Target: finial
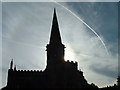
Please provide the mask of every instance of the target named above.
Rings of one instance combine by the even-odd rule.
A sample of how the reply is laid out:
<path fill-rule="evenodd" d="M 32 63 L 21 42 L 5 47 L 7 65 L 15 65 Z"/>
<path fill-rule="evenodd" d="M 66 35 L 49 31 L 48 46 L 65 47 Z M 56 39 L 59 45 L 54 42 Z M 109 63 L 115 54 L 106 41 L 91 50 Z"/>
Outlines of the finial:
<path fill-rule="evenodd" d="M 16 66 L 15 64 L 14 71 L 16 71 Z"/>
<path fill-rule="evenodd" d="M 56 12 L 56 9 L 54 7 L 54 12 Z"/>
<path fill-rule="evenodd" d="M 54 10 L 54 18 L 57 18 L 56 11 L 55 7 Z"/>
<path fill-rule="evenodd" d="M 11 70 L 13 67 L 13 59 L 11 59 L 10 68 Z"/>

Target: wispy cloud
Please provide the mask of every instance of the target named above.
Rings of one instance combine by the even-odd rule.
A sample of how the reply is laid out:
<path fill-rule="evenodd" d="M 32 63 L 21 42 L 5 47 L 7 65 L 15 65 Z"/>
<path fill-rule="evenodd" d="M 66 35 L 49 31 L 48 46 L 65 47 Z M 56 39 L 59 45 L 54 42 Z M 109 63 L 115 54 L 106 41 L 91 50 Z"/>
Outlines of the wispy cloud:
<path fill-rule="evenodd" d="M 55 0 L 58 2 L 118 2 L 120 0 Z M 0 1 L 7 2 L 50 2 L 54 0 L 2 0 Z"/>
<path fill-rule="evenodd" d="M 112 78 L 113 83 L 116 77 L 117 79 L 118 71 L 118 44 L 117 39 L 118 41 L 117 31 L 118 33 L 117 24 L 117 20 L 118 16 L 117 11 L 117 3 L 77 3 L 61 3 L 71 10 L 71 11 L 75 13 L 86 22 L 93 28 L 95 29 L 105 43 L 107 48 L 109 51 L 109 55 L 106 54 L 105 50 L 102 45 L 98 38 L 83 25 L 76 26 L 72 28 L 70 28 L 71 30 L 71 32 L 67 33 L 69 35 L 66 35 L 67 39 L 66 41 L 69 41 L 70 44 L 76 54 L 76 56 L 78 59 L 79 63 L 79 67 L 85 72 L 85 76 L 89 78 L 86 79 L 89 79 L 89 81 L 92 81 L 93 73 L 92 75 L 91 77 L 89 77 L 91 75 L 86 73 L 90 73 L 91 73 L 91 69 L 94 74 L 94 75 L 95 78 L 96 76 L 95 72 L 102 75 L 98 77 L 103 77 L 103 75 L 109 78 L 107 82 L 104 78 L 104 82 L 108 83 L 111 79 Z M 99 81 L 96 79 L 99 83 L 98 84 L 99 86 L 103 81 Z M 112 16 L 108 17 L 110 13 L 110 15 Z M 111 72 L 111 75 L 107 75 L 110 74 Z M 93 81 L 97 82 L 95 80 Z M 99 64 L 99 68 L 98 66 Z M 70 36 L 72 37 L 69 37 Z"/>
<path fill-rule="evenodd" d="M 79 63 L 79 69 L 82 69 L 84 73 L 86 79 L 91 83 L 91 82 L 95 83 L 100 86 L 104 84 L 109 84 L 115 81 L 115 77 L 117 73 L 116 68 L 117 70 L 117 54 L 115 50 L 115 53 L 111 52 L 109 56 L 106 53 L 104 48 L 102 44 L 96 35 L 92 32 L 81 22 L 69 12 L 56 3 L 45 3 L 41 2 L 43 3 L 3 3 L 3 31 L 2 35 L 3 39 L 3 53 L 2 51 L 3 58 L 2 69 L 3 67 L 5 71 L 9 68 L 9 63 L 11 58 L 14 58 L 15 64 L 16 64 L 18 69 L 44 69 L 46 66 L 46 56 L 45 47 L 47 44 L 49 40 L 51 25 L 53 10 L 54 7 L 56 7 L 60 30 L 63 42 L 66 46 L 68 45 L 75 55 L 77 60 Z M 105 41 L 107 40 L 105 34 L 103 35 L 100 30 L 109 26 L 104 27 L 100 24 L 109 22 L 104 20 L 101 16 L 100 12 L 104 12 L 106 11 L 101 11 L 106 7 L 102 8 L 99 7 L 101 7 L 105 5 L 103 3 L 102 6 L 98 7 L 99 5 L 100 4 L 88 3 L 87 3 L 83 5 L 79 3 L 69 4 L 71 3 L 61 3 L 78 15 L 81 18 L 96 30 L 100 35 L 103 41 L 107 43 L 109 43 Z M 112 48 L 116 46 L 118 44 L 112 44 L 111 40 L 111 45 L 107 44 L 107 49 Z M 103 77 L 103 81 L 94 78 L 93 80 L 93 77 L 98 77 L 98 76 L 102 79 Z M 6 83 L 5 78 L 7 78 L 6 76 L 2 79 L 4 84 Z M 2 73 L 7 76 L 7 72 L 5 72 Z M 96 8 L 98 8 L 99 9 L 93 10 Z M 112 16 L 113 20 L 115 19 Z M 102 17 L 106 18 L 104 16 L 104 15 Z M 109 80 L 109 82 L 107 81 L 105 80 Z M 107 75 L 110 74 L 111 72 L 111 75 Z M 87 9 L 90 8 L 89 10 Z"/>

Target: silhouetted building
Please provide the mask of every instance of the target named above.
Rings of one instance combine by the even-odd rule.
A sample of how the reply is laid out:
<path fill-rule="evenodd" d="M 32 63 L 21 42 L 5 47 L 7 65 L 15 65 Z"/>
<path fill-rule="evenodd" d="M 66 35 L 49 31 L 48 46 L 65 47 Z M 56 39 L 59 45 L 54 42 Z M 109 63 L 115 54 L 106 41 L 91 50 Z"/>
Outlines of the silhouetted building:
<path fill-rule="evenodd" d="M 49 44 L 48 43 L 46 47 L 47 55 L 47 65 L 45 70 L 44 71 L 40 71 L 32 70 L 31 71 L 27 70 L 17 70 L 15 65 L 14 70 L 13 67 L 13 60 L 11 61 L 10 68 L 8 71 L 8 79 L 6 89 L 9 88 L 97 88 L 97 86 L 88 84 L 86 80 L 83 75 L 83 72 L 78 70 L 78 64 L 77 62 L 69 61 L 65 61 L 64 58 L 65 49 L 65 45 L 62 44 L 62 42 L 60 34 L 59 27 L 58 23 L 55 9 L 54 8 L 54 13 L 53 17 L 51 33 Z"/>
<path fill-rule="evenodd" d="M 117 84 L 116 84 L 109 86 L 101 88 L 99 89 L 104 90 L 118 90 L 120 87 L 120 76 L 118 76 L 117 80 Z"/>

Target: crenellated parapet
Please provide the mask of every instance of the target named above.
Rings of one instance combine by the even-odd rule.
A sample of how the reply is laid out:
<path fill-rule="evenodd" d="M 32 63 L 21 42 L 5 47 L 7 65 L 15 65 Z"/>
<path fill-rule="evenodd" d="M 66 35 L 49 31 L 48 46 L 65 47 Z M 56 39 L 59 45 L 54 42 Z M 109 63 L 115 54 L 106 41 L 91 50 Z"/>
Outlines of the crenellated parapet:
<path fill-rule="evenodd" d="M 7 85 L 10 86 L 8 85 L 12 86 L 12 84 L 17 85 L 14 83 L 17 83 L 19 81 L 21 84 L 22 80 L 23 80 L 25 84 L 25 80 L 31 80 L 33 77 L 35 81 L 36 80 L 37 82 L 37 80 L 41 80 L 44 75 L 43 71 L 44 72 L 45 71 L 39 70 L 17 70 L 16 64 L 15 66 L 13 63 L 13 58 L 10 64 L 10 69 L 8 71 L 8 80 Z M 14 68 L 13 69 L 13 67 L 14 67 Z"/>
<path fill-rule="evenodd" d="M 13 88 L 11 87 L 17 88 L 18 86 L 19 85 L 23 85 L 20 87 L 29 87 L 25 85 L 28 84 L 30 82 L 32 85 L 34 81 L 35 84 L 35 88 L 36 87 L 40 86 L 37 84 L 39 83 L 37 82 L 42 83 L 42 82 L 42 80 L 43 82 L 45 76 L 44 71 L 40 70 L 21 70 L 13 69 L 9 69 L 8 72 L 8 79 L 7 86 Z M 24 84 L 19 84 L 21 83 L 22 83 Z M 40 82 L 39 81 L 41 81 Z"/>
<path fill-rule="evenodd" d="M 75 61 L 76 62 L 67 60 L 65 63 L 66 63 L 66 67 L 72 69 L 77 70 L 78 63 Z"/>
<path fill-rule="evenodd" d="M 36 72 L 34 73 L 38 72 L 42 73 L 44 71 L 40 70 L 12 70 L 15 72 L 24 72 L 33 73 Z"/>
<path fill-rule="evenodd" d="M 75 65 L 76 64 L 77 66 L 77 61 L 73 61 L 67 60 L 66 63 L 70 63 Z"/>
<path fill-rule="evenodd" d="M 21 76 L 19 77 L 23 76 L 30 77 L 35 75 L 36 76 L 42 75 L 44 71 L 40 70 L 15 70 L 11 69 L 13 70 L 9 69 L 9 76 L 15 77 L 13 76 L 17 77 Z"/>
<path fill-rule="evenodd" d="M 40 70 L 17 70 L 16 64 L 15 66 L 13 63 L 13 59 L 12 59 L 10 64 L 10 68 L 9 71 L 12 72 L 20 72 L 18 73 L 22 72 L 21 73 L 25 72 L 32 73 L 37 73 L 35 72 L 41 73 L 44 71 Z M 14 66 L 14 70 L 13 68 Z"/>

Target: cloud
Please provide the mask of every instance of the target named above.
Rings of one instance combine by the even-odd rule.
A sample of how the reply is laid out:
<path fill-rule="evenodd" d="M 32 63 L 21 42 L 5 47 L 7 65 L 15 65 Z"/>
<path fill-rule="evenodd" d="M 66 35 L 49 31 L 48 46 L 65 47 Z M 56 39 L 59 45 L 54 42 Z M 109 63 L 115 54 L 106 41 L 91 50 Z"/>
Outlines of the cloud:
<path fill-rule="evenodd" d="M 74 52 L 75 53 L 79 63 L 79 69 L 81 69 L 83 70 L 85 75 L 89 81 L 91 81 L 93 80 L 94 82 L 99 81 L 96 83 L 100 86 L 101 86 L 100 83 L 104 83 L 102 82 L 108 83 L 109 80 L 109 84 L 110 84 L 112 80 L 113 82 L 116 80 L 118 72 L 118 47 L 117 49 L 118 45 L 117 38 L 118 40 L 117 33 L 117 11 L 114 10 L 117 10 L 117 3 L 76 3 L 61 3 L 71 10 L 71 11 L 75 13 L 81 18 L 97 32 L 105 43 L 107 48 L 109 52 L 109 55 L 107 55 L 103 46 L 98 38 L 87 28 L 83 25 L 78 24 L 80 26 L 74 25 L 76 27 L 70 27 L 71 31 L 70 29 L 71 32 L 67 33 L 66 38 Z M 106 79 L 103 79 L 103 81 L 101 81 L 96 78 L 96 80 L 91 79 L 92 76 L 93 78 L 93 74 L 87 74 L 93 72 L 94 73 L 94 77 L 97 77 L 99 73 L 100 74 L 99 78 L 104 76 L 107 77 Z M 112 17 L 108 17 L 109 13 Z M 107 82 L 106 80 L 108 78 L 108 80 Z M 112 13 L 112 15 L 111 15 L 110 13 Z M 109 6 L 109 10 L 108 8 Z"/>
<path fill-rule="evenodd" d="M 59 2 L 118 2 L 120 0 L 56 0 Z M 55 0 L 43 0 L 45 1 L 41 0 L 1 0 L 4 2 L 50 2 Z"/>
<path fill-rule="evenodd" d="M 107 76 L 112 78 L 116 78 L 117 76 L 117 72 L 116 74 L 117 70 L 117 67 L 113 67 L 115 68 L 111 67 L 111 65 L 106 65 L 102 67 L 101 66 L 103 65 L 97 64 L 95 65 L 91 65 L 91 67 L 90 68 L 97 73 Z M 96 66 L 97 66 L 97 67 L 96 68 Z"/>
<path fill-rule="evenodd" d="M 10 59 L 13 58 L 16 65 L 17 65 L 17 69 L 44 69 L 46 66 L 46 56 L 45 47 L 48 43 L 50 35 L 51 25 L 52 20 L 53 8 L 56 7 L 57 11 L 58 21 L 63 43 L 66 47 L 66 49 L 68 45 L 75 55 L 77 60 L 79 63 L 79 69 L 81 69 L 84 73 L 85 77 L 90 83 L 93 82 L 97 83 L 97 85 L 101 86 L 104 84 L 109 84 L 116 80 L 112 78 L 116 77 L 115 76 L 117 72 L 116 73 L 117 63 L 117 54 L 115 50 L 115 53 L 111 52 L 109 56 L 107 55 L 103 46 L 97 36 L 92 32 L 81 22 L 69 12 L 60 6 L 55 3 L 45 3 L 41 2 L 43 3 L 3 3 L 3 33 L 2 31 L 3 42 L 2 61 L 3 59 L 2 68 L 6 71 L 9 67 Z M 96 13 L 91 10 L 94 9 L 92 5 L 88 3 L 81 6 L 80 3 L 74 3 L 72 7 L 71 6 L 72 4 L 61 3 L 71 10 L 73 10 L 78 16 L 84 20 L 94 28 L 95 28 L 100 35 L 104 42 L 105 40 L 106 42 L 106 37 L 102 34 L 101 34 L 100 27 L 102 27 L 101 23 L 105 23 L 108 21 L 102 21 L 105 20 L 100 18 L 101 14 L 100 13 L 103 8 L 99 8 L 99 13 L 96 9 Z M 111 45 L 107 45 L 108 49 L 113 48 L 117 45 L 116 42 L 112 43 L 112 41 L 111 40 Z M 3 83 L 5 86 L 6 81 L 5 81 L 7 77 L 6 76 L 4 77 L 3 78 Z M 99 78 L 103 79 L 102 81 L 97 78 L 92 79 L 94 78 L 92 77 L 98 77 L 99 75 Z M 2 72 L 5 75 L 7 75 L 7 72 Z M 76 13 L 79 9 L 81 13 Z M 85 11 L 89 8 L 88 7 L 92 9 L 87 11 Z M 100 19 L 93 19 L 99 17 Z M 90 17 L 90 13 L 91 11 L 91 15 Z M 111 72 L 111 75 L 107 75 L 110 74 Z M 98 3 L 96 6 L 97 7 Z"/>

